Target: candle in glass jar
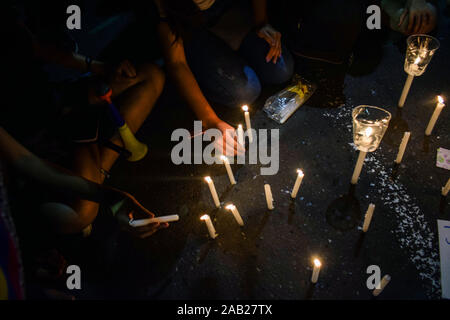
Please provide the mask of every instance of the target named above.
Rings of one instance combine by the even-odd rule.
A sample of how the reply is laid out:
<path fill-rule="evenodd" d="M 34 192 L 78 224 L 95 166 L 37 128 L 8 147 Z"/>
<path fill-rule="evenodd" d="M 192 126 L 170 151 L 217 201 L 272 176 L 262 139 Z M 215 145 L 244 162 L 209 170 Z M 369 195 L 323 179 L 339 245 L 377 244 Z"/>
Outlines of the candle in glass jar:
<path fill-rule="evenodd" d="M 206 225 L 208 229 L 209 234 L 212 239 L 214 239 L 218 236 L 210 218 L 209 215 L 205 214 L 200 219 L 204 221 L 205 221 Z"/>
<path fill-rule="evenodd" d="M 293 188 L 293 189 L 291 193 L 291 198 L 295 198 L 297 195 L 298 191 L 303 179 L 304 175 L 303 171 L 299 169 L 297 171 L 298 174 Z"/>
<path fill-rule="evenodd" d="M 402 160 L 404 153 L 410 137 L 411 132 L 405 132 L 401 142 L 395 163 L 400 164 Z"/>
<path fill-rule="evenodd" d="M 222 155 L 221 158 L 225 166 L 229 179 L 231 184 L 234 185 L 236 184 L 236 181 L 233 174 L 229 161 L 227 157 Z"/>
<path fill-rule="evenodd" d="M 208 176 L 204 178 L 207 183 L 209 188 L 214 202 L 216 207 L 218 208 L 220 207 L 220 203 L 218 195 L 214 184 L 212 180 L 209 176 Z"/>
<path fill-rule="evenodd" d="M 241 226 L 245 225 L 244 224 L 244 223 L 240 214 L 236 207 L 232 204 L 226 206 L 226 209 L 231 211 L 237 223 Z"/>
<path fill-rule="evenodd" d="M 321 263 L 319 259 L 314 259 L 314 266 L 312 275 L 311 280 L 312 283 L 317 283 L 321 267 Z"/>
<path fill-rule="evenodd" d="M 247 105 L 244 105 L 242 108 L 242 109 L 244 112 L 245 121 L 248 134 L 250 144 L 251 143 L 253 142 L 253 138 L 251 124 L 249 113 L 249 109 Z"/>
<path fill-rule="evenodd" d="M 429 122 L 425 132 L 425 135 L 429 136 L 430 135 L 441 112 L 445 105 L 444 102 L 443 98 L 440 96 L 438 96 L 438 101 L 436 105 L 436 107 Z"/>
<path fill-rule="evenodd" d="M 271 210 L 275 209 L 274 208 L 273 203 L 273 199 L 271 189 L 269 184 L 265 184 L 264 186 L 266 199 L 268 209 Z"/>

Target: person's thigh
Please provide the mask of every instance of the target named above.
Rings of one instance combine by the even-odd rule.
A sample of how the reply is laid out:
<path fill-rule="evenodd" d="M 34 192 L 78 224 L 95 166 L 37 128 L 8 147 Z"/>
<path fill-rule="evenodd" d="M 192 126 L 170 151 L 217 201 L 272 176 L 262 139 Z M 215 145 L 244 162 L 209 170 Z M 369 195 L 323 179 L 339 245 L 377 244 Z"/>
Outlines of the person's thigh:
<path fill-rule="evenodd" d="M 204 29 L 193 34 L 190 40 L 186 41 L 185 45 L 185 49 L 187 61 L 204 95 L 209 101 L 218 103 L 225 106 L 234 107 L 240 107 L 241 104 L 247 103 L 251 103 L 256 100 L 261 91 L 261 86 L 258 78 L 254 70 L 235 52 L 220 39 Z"/>
<path fill-rule="evenodd" d="M 290 80 L 294 71 L 294 61 L 292 55 L 282 43 L 282 55 L 275 64 L 273 61 L 266 62 L 266 56 L 270 49 L 269 44 L 263 39 L 259 37 L 255 32 L 251 31 L 243 40 L 239 50 L 240 53 L 249 64 L 255 71 L 263 84 L 281 84 Z"/>

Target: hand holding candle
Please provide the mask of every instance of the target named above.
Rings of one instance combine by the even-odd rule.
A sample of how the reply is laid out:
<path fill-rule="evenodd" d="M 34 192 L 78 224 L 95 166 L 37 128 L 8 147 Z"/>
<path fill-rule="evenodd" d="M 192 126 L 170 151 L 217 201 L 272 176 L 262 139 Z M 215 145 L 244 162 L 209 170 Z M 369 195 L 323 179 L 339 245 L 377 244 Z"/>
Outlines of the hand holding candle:
<path fill-rule="evenodd" d="M 313 284 L 317 283 L 321 267 L 321 262 L 318 258 L 314 259 L 314 266 L 312 275 L 311 280 L 311 281 Z"/>
<path fill-rule="evenodd" d="M 425 132 L 425 135 L 429 136 L 430 135 L 434 127 L 439 116 L 445 105 L 444 102 L 443 98 L 440 96 L 438 96 L 438 101 L 435 109 L 429 122 Z"/>
<path fill-rule="evenodd" d="M 229 161 L 227 157 L 222 155 L 221 158 L 225 166 L 229 179 L 231 184 L 234 185 L 236 184 L 236 181 L 233 174 Z"/>
<path fill-rule="evenodd" d="M 410 137 L 411 132 L 405 132 L 401 142 L 395 163 L 400 164 L 402 160 L 404 153 Z"/>
<path fill-rule="evenodd" d="M 241 226 L 245 225 L 244 224 L 244 223 L 241 216 L 240 216 L 239 212 L 236 207 L 232 204 L 228 205 L 226 207 L 227 210 L 231 210 L 232 213 L 237 223 Z"/>
<path fill-rule="evenodd" d="M 363 232 L 367 232 L 368 229 L 370 225 L 373 214 L 375 207 L 375 205 L 374 204 L 370 204 L 366 213 L 363 226 Z"/>
<path fill-rule="evenodd" d="M 209 234 L 212 239 L 214 239 L 218 236 L 210 218 L 209 215 L 205 214 L 200 219 L 204 221 L 205 221 L 206 225 L 208 229 Z"/>
<path fill-rule="evenodd" d="M 274 208 L 273 203 L 273 199 L 271 189 L 269 184 L 265 184 L 264 186 L 266 199 L 268 209 L 271 210 L 275 209 Z"/>
<path fill-rule="evenodd" d="M 291 198 L 296 198 L 298 191 L 303 179 L 304 175 L 303 171 L 299 169 L 298 168 L 297 173 L 298 173 L 297 178 L 294 185 L 293 189 L 291 193 Z"/>
<path fill-rule="evenodd" d="M 250 144 L 251 143 L 253 142 L 253 138 L 251 125 L 248 106 L 246 105 L 245 104 L 242 108 L 242 109 L 244 112 L 245 121 L 248 134 Z"/>
<path fill-rule="evenodd" d="M 209 188 L 214 202 L 216 207 L 218 208 L 220 207 L 220 203 L 219 198 L 217 193 L 213 182 L 211 178 L 211 177 L 208 176 L 204 178 L 207 183 Z"/>

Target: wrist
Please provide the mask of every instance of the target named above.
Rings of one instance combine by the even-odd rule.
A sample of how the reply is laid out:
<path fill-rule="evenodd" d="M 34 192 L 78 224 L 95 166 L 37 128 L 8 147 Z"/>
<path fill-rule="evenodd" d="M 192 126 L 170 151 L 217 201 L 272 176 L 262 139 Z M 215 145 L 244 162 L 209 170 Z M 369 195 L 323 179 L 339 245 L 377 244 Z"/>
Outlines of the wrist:
<path fill-rule="evenodd" d="M 105 74 L 106 66 L 104 62 L 93 60 L 91 63 L 90 69 L 89 71 L 97 75 L 103 75 Z"/>

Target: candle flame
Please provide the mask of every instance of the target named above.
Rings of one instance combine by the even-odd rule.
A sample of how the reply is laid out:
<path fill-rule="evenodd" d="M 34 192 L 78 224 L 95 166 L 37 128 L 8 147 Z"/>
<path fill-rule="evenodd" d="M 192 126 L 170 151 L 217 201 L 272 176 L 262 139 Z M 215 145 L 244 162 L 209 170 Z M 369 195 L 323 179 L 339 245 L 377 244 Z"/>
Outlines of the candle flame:
<path fill-rule="evenodd" d="M 199 218 L 202 220 L 207 220 L 209 217 L 210 216 L 206 214 L 202 216 Z"/>
<path fill-rule="evenodd" d="M 366 127 L 365 134 L 368 138 L 373 132 L 373 128 L 372 127 L 368 127 L 367 129 Z"/>
<path fill-rule="evenodd" d="M 242 110 L 246 112 L 247 112 L 249 108 L 247 107 L 249 106 L 246 105 L 242 106 Z"/>
<path fill-rule="evenodd" d="M 238 129 L 243 129 L 242 125 L 240 123 L 238 126 Z"/>
<path fill-rule="evenodd" d="M 417 57 L 414 62 L 414 64 L 418 65 L 421 60 L 420 57 Z"/>
<path fill-rule="evenodd" d="M 301 169 L 297 169 L 297 172 L 299 176 L 304 176 L 304 174 L 302 170 Z"/>
<path fill-rule="evenodd" d="M 205 178 L 204 176 L 205 181 L 208 183 L 212 182 L 212 178 L 211 180 L 210 176 L 206 176 Z"/>
<path fill-rule="evenodd" d="M 232 204 L 230 204 L 225 207 L 227 210 L 231 210 L 235 208 L 236 207 Z"/>
<path fill-rule="evenodd" d="M 321 267 L 321 263 L 319 259 L 314 259 L 314 265 L 317 267 Z"/>
<path fill-rule="evenodd" d="M 220 159 L 223 160 L 225 163 L 226 161 L 227 163 L 228 159 L 226 156 L 222 155 L 221 154 Z"/>
<path fill-rule="evenodd" d="M 438 98 L 438 102 L 442 104 L 444 103 L 444 100 L 440 95 L 436 98 Z"/>

